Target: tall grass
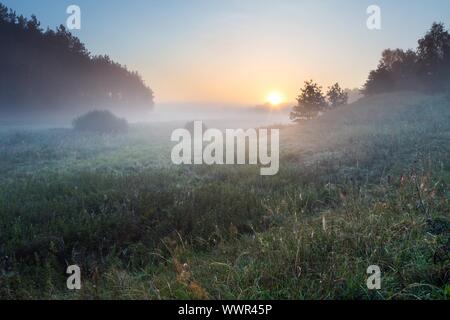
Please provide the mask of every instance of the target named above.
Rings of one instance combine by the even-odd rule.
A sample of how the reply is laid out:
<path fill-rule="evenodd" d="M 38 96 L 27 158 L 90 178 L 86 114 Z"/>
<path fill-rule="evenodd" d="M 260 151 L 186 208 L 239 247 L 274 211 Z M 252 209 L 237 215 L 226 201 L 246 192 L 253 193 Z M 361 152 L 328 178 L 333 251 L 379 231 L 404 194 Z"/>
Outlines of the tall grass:
<path fill-rule="evenodd" d="M 167 161 L 171 146 L 163 139 L 170 130 L 134 129 L 125 137 L 94 136 L 55 131 L 3 134 L 0 163 L 4 164 L 0 188 L 0 297 L 8 299 L 71 299 L 75 298 L 116 299 L 263 299 L 449 299 L 450 199 L 450 108 L 443 97 L 415 97 L 411 103 L 409 96 L 387 96 L 348 107 L 339 113 L 296 127 L 283 127 L 281 170 L 275 177 L 260 177 L 258 168 L 243 166 L 200 166 L 174 167 Z M 82 268 L 82 291 L 71 292 L 66 289 L 66 266 L 77 263 Z M 378 264 L 382 270 L 382 290 L 369 292 L 366 285 L 366 268 Z"/>

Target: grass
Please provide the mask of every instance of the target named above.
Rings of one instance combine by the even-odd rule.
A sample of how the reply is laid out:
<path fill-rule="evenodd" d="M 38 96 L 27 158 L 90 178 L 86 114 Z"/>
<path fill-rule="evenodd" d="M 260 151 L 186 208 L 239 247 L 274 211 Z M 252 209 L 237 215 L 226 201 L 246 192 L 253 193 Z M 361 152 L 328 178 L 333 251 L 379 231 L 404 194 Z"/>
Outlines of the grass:
<path fill-rule="evenodd" d="M 171 166 L 170 161 L 170 126 L 136 127 L 126 136 L 94 136 L 62 130 L 4 132 L 0 134 L 0 297 L 6 299 L 450 299 L 449 271 L 450 257 L 450 104 L 446 97 L 432 97 L 403 93 L 371 98 L 329 113 L 321 118 L 299 126 L 286 126 L 281 129 L 281 167 L 278 176 L 260 177 L 258 168 L 245 166 Z M 82 291 L 73 292 L 66 290 L 66 266 L 77 263 L 82 269 Z M 380 265 L 382 272 L 382 290 L 369 292 L 366 285 L 367 266 Z"/>

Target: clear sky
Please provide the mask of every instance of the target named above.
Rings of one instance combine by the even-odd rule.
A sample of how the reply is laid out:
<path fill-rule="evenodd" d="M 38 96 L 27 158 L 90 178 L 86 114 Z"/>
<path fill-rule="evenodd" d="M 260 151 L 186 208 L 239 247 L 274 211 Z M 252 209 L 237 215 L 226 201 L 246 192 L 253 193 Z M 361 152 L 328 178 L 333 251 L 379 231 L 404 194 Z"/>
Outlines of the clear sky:
<path fill-rule="evenodd" d="M 326 86 L 338 81 L 345 87 L 358 87 L 363 84 L 370 70 L 376 67 L 382 50 L 386 48 L 415 48 L 418 40 L 431 25 L 433 21 L 441 21 L 450 27 L 450 0 L 205 0 L 0 0 L 4 4 L 27 16 L 36 14 L 44 27 L 54 27 L 65 22 L 67 18 L 66 9 L 69 4 L 80 5 L 82 12 L 82 29 L 73 33 L 81 39 L 93 54 L 108 54 L 115 60 L 141 73 L 145 81 L 155 92 L 157 102 L 187 102 L 253 104 L 263 103 L 269 93 L 275 90 L 284 96 L 286 100 L 293 101 L 304 81 L 311 78 Z M 367 7 L 373 4 L 381 6 L 382 30 L 372 32 L 366 28 Z"/>

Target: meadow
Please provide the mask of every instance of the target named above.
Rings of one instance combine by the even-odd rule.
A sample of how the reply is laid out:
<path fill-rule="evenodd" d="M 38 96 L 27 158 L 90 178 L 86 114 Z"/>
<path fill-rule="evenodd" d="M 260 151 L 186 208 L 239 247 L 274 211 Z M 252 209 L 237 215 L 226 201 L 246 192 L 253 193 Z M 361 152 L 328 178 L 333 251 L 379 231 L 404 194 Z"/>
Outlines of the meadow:
<path fill-rule="evenodd" d="M 406 92 L 370 97 L 329 112 L 320 118 L 296 125 L 279 125 L 281 144 L 280 172 L 275 176 L 260 176 L 258 166 L 173 166 L 170 160 L 170 134 L 180 123 L 136 125 L 125 135 L 96 135 L 64 129 L 31 130 L 0 128 L 0 299 L 450 299 L 450 98 L 444 95 L 430 96 Z M 69 292 L 66 287 L 66 267 L 74 264 L 80 265 L 82 272 L 82 290 Z M 371 291 L 366 287 L 367 267 L 378 264 L 382 271 L 382 290 Z"/>

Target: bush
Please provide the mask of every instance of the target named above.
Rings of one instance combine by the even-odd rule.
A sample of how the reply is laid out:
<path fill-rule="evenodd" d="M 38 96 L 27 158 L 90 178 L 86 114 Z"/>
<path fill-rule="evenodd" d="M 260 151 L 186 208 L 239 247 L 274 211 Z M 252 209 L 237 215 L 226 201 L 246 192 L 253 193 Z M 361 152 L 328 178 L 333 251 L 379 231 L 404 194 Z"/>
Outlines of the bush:
<path fill-rule="evenodd" d="M 86 131 L 102 133 L 123 133 L 128 131 L 128 122 L 124 119 L 119 118 L 109 111 L 92 111 L 78 118 L 73 121 L 73 126 L 74 130 L 79 131 Z"/>

